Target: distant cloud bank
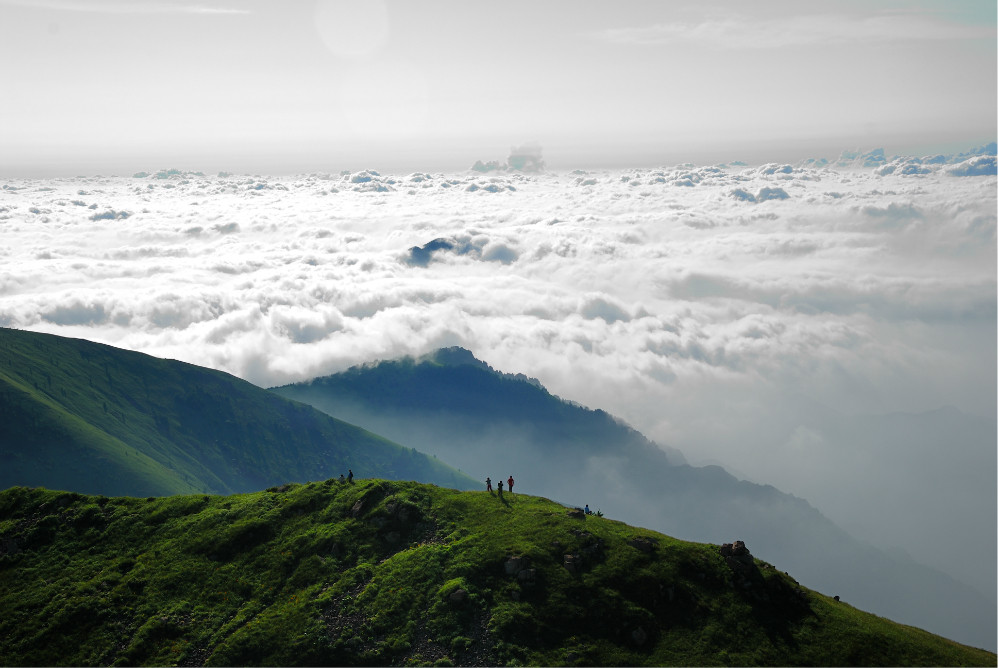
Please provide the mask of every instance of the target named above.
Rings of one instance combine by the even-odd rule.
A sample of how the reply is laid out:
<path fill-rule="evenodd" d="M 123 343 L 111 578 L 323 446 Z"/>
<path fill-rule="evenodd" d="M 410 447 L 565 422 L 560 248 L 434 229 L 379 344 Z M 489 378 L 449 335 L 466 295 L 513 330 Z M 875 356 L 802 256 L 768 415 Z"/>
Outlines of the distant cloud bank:
<path fill-rule="evenodd" d="M 491 160 L 486 162 L 478 161 L 471 167 L 472 171 L 483 172 L 504 171 L 509 170 L 532 173 L 541 171 L 546 167 L 542 155 L 543 149 L 536 141 L 519 146 L 512 147 L 506 161 L 502 163 L 496 160 Z"/>

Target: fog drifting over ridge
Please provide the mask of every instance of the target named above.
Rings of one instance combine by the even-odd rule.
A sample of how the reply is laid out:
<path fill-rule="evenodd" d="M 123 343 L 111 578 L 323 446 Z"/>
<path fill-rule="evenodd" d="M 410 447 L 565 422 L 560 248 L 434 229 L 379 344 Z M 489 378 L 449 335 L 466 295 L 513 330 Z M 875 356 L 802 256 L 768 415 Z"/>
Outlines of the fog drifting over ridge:
<path fill-rule="evenodd" d="M 621 417 L 651 439 L 680 449 L 691 463 L 717 462 L 737 475 L 804 497 L 845 529 L 877 545 L 910 550 L 915 558 L 994 595 L 995 493 L 996 181 L 993 155 L 959 161 L 894 159 L 872 154 L 846 166 L 818 162 L 531 174 L 515 172 L 386 175 L 375 171 L 278 177 L 161 172 L 148 175 L 41 180 L 7 179 L 0 192 L 0 325 L 89 339 L 224 370 L 265 387 L 303 380 L 368 362 L 460 344 L 499 370 L 536 377 L 553 393 Z"/>

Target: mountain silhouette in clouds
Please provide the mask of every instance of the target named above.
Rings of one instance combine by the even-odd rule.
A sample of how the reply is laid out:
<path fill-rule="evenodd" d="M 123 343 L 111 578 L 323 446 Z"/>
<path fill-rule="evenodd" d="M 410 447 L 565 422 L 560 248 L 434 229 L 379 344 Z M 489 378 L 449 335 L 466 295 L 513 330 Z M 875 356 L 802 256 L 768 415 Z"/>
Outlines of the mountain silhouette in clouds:
<path fill-rule="evenodd" d="M 807 586 L 838 595 L 860 607 L 966 642 L 985 646 L 993 642 L 995 611 L 974 589 L 902 555 L 892 555 L 854 539 L 804 500 L 771 487 L 739 480 L 719 466 L 689 467 L 678 450 L 660 446 L 602 410 L 594 410 L 554 397 L 536 381 L 499 372 L 461 348 L 446 348 L 416 359 L 410 357 L 352 368 L 341 373 L 272 389 L 284 396 L 308 403 L 327 413 L 433 455 L 479 479 L 503 480 L 513 474 L 517 490 L 603 511 L 607 516 L 686 539 L 719 543 L 739 539 L 750 542 L 757 554 L 784 565 Z"/>

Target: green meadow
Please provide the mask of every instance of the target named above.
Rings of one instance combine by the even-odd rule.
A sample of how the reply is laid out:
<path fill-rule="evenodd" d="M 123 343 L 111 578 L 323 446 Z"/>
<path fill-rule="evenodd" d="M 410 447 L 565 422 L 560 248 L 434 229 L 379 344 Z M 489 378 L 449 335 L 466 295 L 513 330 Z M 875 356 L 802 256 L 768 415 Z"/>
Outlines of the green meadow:
<path fill-rule="evenodd" d="M 19 487 L 0 492 L 0 657 L 5 665 L 994 665 L 995 655 L 871 615 L 801 586 L 780 568 L 749 557 L 733 562 L 715 545 L 686 542 L 601 517 L 588 516 L 541 497 L 458 490 L 410 482 L 358 478 L 352 485 L 335 480 L 283 485 L 258 492 L 223 496 L 194 494 L 160 497 L 110 497 Z"/>

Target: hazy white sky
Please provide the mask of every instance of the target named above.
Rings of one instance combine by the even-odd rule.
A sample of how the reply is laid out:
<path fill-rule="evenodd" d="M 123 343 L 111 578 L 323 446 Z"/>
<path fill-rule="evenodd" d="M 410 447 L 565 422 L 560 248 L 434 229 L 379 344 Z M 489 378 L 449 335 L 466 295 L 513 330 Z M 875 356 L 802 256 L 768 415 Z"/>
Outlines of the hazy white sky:
<path fill-rule="evenodd" d="M 325 169 L 464 169 L 477 159 L 503 159 L 511 145 L 537 140 L 551 167 L 639 165 L 763 158 L 769 160 L 835 155 L 840 148 L 884 146 L 890 154 L 961 150 L 993 139 L 996 114 L 996 13 L 994 2 L 684 2 L 379 2 L 223 0 L 0 0 L 0 60 L 6 64 L 0 98 L 0 174 L 20 176 L 176 167 L 273 172 Z"/>

